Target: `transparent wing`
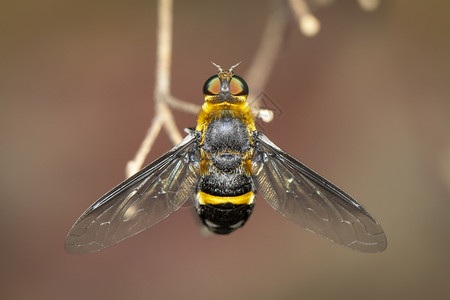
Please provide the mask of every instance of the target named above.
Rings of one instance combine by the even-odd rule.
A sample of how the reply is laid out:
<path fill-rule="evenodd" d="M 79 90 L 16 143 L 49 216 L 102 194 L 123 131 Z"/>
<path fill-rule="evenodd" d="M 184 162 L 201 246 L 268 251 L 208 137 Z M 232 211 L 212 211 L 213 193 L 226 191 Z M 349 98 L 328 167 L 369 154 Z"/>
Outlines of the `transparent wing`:
<path fill-rule="evenodd" d="M 162 220 L 182 206 L 184 202 L 193 195 L 198 176 L 199 164 L 198 150 L 196 151 L 196 139 L 194 133 L 190 133 L 180 144 L 133 176 L 111 190 L 86 210 L 73 226 L 68 235 L 65 242 L 66 251 L 73 254 L 84 254 L 94 252 L 117 243 L 150 227 Z"/>
<path fill-rule="evenodd" d="M 374 218 L 356 201 L 342 190 L 280 149 L 265 136 L 261 133 L 257 132 L 254 136 L 255 147 L 252 164 L 254 179 L 257 189 L 271 206 L 288 219 L 305 228 L 337 243 L 362 252 L 379 252 L 384 250 L 387 245 L 386 238 L 382 228 Z"/>

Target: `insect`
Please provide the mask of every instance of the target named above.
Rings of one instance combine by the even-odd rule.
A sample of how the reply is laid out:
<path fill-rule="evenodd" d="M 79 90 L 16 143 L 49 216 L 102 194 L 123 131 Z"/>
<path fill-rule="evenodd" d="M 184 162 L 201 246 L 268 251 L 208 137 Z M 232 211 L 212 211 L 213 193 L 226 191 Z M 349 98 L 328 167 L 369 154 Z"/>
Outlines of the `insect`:
<path fill-rule="evenodd" d="M 187 135 L 181 143 L 133 176 L 121 183 L 103 196 L 83 213 L 70 230 L 65 242 L 65 251 L 75 254 L 91 253 L 115 244 L 156 224 L 181 207 L 187 201 L 193 201 L 196 211 L 204 225 L 211 231 L 218 234 L 228 234 L 243 226 L 251 214 L 255 204 L 256 192 L 260 193 L 271 207 L 293 222 L 315 233 L 347 247 L 364 252 L 382 252 L 387 246 L 385 235 L 380 225 L 363 206 L 342 190 L 282 150 L 256 129 L 247 99 L 249 90 L 245 81 L 233 72 L 234 66 L 226 71 L 216 64 L 219 73 L 209 78 L 204 85 L 203 92 L 205 101 L 199 114 L 196 129 L 187 129 Z"/>

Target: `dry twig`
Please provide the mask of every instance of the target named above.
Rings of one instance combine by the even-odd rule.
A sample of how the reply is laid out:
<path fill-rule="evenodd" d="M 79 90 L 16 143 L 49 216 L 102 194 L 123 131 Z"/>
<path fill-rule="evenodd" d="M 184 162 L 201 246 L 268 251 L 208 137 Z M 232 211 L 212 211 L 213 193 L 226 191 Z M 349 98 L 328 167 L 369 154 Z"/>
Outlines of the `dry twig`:
<path fill-rule="evenodd" d="M 129 177 L 140 170 L 160 131 L 164 128 L 173 144 L 177 144 L 183 139 L 175 123 L 171 108 L 190 113 L 196 114 L 200 111 L 201 106 L 178 99 L 170 94 L 170 78 L 172 47 L 173 0 L 158 0 L 157 65 L 154 99 L 155 103 L 155 115 L 143 141 L 133 160 L 129 161 L 126 168 L 126 175 Z M 273 116 L 272 111 L 260 108 L 257 97 L 264 88 L 268 80 L 285 38 L 285 34 L 289 21 L 288 11 L 284 1 L 276 0 L 257 52 L 247 73 L 246 79 L 253 92 L 250 99 L 254 115 L 269 123 Z M 320 22 L 313 16 L 304 0 L 287 0 L 299 23 L 301 32 L 308 36 L 313 36 L 320 30 Z M 379 4 L 379 0 L 359 0 L 361 7 L 367 10 L 374 9 Z M 329 1 L 316 0 L 316 6 L 326 5 Z"/>
<path fill-rule="evenodd" d="M 170 91 L 170 74 L 172 47 L 172 22 L 173 24 L 172 12 L 173 0 L 160 0 L 158 3 L 158 26 L 157 49 L 157 64 L 155 88 L 155 115 L 144 139 L 140 147 L 133 160 L 129 161 L 126 168 L 126 174 L 128 178 L 139 170 L 140 170 L 158 134 L 163 126 L 170 138 L 173 144 L 177 144 L 182 140 L 182 136 L 178 130 L 172 113 L 168 106 L 167 100 L 171 98 Z"/>
<path fill-rule="evenodd" d="M 139 170 L 140 170 L 160 131 L 164 127 L 174 145 L 181 141 L 181 135 L 177 128 L 170 108 L 178 109 L 187 112 L 197 114 L 201 107 L 197 105 L 178 99 L 172 96 L 170 92 L 170 73 L 172 46 L 172 12 L 173 0 L 158 0 L 158 31 L 157 54 L 157 66 L 155 88 L 155 115 L 144 139 L 140 147 L 133 160 L 129 161 L 126 168 L 126 174 L 128 178 Z M 284 33 L 287 27 L 287 14 L 283 5 L 279 5 L 273 12 L 270 18 L 257 54 L 252 64 L 248 73 L 248 81 L 252 86 L 254 91 L 261 91 L 266 83 L 270 74 L 283 41 L 284 37 Z M 261 115 L 257 109 L 255 111 L 257 115 L 264 116 L 265 111 Z M 270 121 L 270 118 L 265 118 L 265 121 Z M 257 102 L 253 105 L 257 107 Z"/>

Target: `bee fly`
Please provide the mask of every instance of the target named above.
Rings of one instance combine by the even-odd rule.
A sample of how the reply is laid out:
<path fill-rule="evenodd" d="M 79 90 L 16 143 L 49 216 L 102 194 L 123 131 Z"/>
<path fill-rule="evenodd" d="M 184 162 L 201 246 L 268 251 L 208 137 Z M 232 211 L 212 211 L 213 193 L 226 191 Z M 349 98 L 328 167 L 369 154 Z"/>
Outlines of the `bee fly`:
<path fill-rule="evenodd" d="M 211 231 L 218 234 L 228 234 L 243 226 L 248 219 L 254 207 L 256 192 L 260 193 L 271 206 L 289 220 L 315 233 L 347 247 L 364 252 L 379 252 L 386 248 L 386 237 L 380 225 L 361 205 L 345 192 L 282 150 L 256 129 L 247 99 L 249 90 L 245 81 L 233 73 L 234 66 L 227 71 L 216 65 L 220 72 L 207 80 L 203 88 L 205 102 L 199 115 L 196 128 L 187 130 L 188 134 L 181 143 L 136 174 L 111 190 L 85 211 L 72 227 L 66 239 L 65 248 L 69 253 L 80 254 L 95 252 L 136 234 L 156 224 L 178 209 L 187 201 L 193 201 L 197 212 L 204 225 Z"/>

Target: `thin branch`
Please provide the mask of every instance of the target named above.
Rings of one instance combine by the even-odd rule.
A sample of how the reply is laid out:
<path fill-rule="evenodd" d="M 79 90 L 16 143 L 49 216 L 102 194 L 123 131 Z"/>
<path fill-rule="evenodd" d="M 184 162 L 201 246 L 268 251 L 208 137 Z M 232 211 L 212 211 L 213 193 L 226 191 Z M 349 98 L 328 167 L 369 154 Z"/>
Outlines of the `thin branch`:
<path fill-rule="evenodd" d="M 147 132 L 146 136 L 142 142 L 140 147 L 137 152 L 133 160 L 129 161 L 126 166 L 126 174 L 127 178 L 131 176 L 141 169 L 141 168 L 144 163 L 145 159 L 150 151 L 153 144 L 156 138 L 162 127 L 163 122 L 161 117 L 156 116 L 152 121 L 152 123 Z"/>
<path fill-rule="evenodd" d="M 159 110 L 156 112 L 160 114 L 165 118 L 163 119 L 164 123 L 164 128 L 170 139 L 173 145 L 174 144 L 175 145 L 181 142 L 183 138 L 181 134 L 176 125 L 174 117 L 170 109 L 166 103 L 161 103 L 157 106 Z"/>
<path fill-rule="evenodd" d="M 180 110 L 188 113 L 197 114 L 199 113 L 201 109 L 201 105 L 199 105 L 184 101 L 173 96 L 171 96 L 166 98 L 166 103 L 172 108 Z"/>
<path fill-rule="evenodd" d="M 170 95 L 170 74 L 172 47 L 172 27 L 173 19 L 172 14 L 173 0 L 158 0 L 158 20 L 157 53 L 157 62 L 156 73 L 155 92 L 154 96 L 155 102 L 155 115 L 146 136 L 143 141 L 133 160 L 129 161 L 126 168 L 126 175 L 129 177 L 141 169 L 147 155 L 150 151 L 158 134 L 163 126 L 173 144 L 179 143 L 183 138 L 177 128 L 173 115 L 166 102 Z"/>
<path fill-rule="evenodd" d="M 156 79 L 155 96 L 159 102 L 161 100 L 160 95 L 169 94 L 170 90 L 170 72 L 171 62 L 172 46 L 171 48 L 172 40 L 172 26 L 173 18 L 172 14 L 173 0 L 158 0 L 158 20 L 157 49 L 156 72 Z"/>
<path fill-rule="evenodd" d="M 166 100 L 170 95 L 170 77 L 172 48 L 172 35 L 173 13 L 173 0 L 160 0 L 158 3 L 158 22 L 157 53 L 156 84 L 155 90 L 156 110 L 156 115 L 160 114 L 165 115 L 164 122 L 164 127 L 173 144 L 179 143 L 182 139 L 182 137 L 176 126 L 172 113 L 168 107 L 167 108 Z"/>

